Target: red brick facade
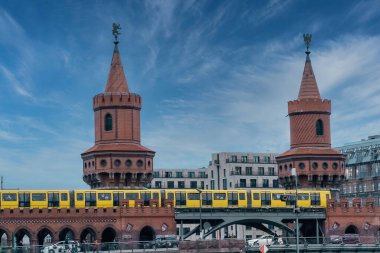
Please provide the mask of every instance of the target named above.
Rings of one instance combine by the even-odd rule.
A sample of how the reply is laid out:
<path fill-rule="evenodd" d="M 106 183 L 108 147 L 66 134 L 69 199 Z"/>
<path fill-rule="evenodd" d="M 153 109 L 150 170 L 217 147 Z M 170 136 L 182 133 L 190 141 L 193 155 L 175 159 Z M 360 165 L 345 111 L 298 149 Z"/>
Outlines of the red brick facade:
<path fill-rule="evenodd" d="M 134 93 L 130 93 L 119 53 L 117 42 L 116 41 L 109 76 L 104 93 L 96 95 L 93 100 L 93 107 L 95 115 L 95 146 L 82 153 L 83 165 L 83 180 L 93 188 L 134 188 L 145 187 L 147 183 L 152 180 L 153 162 L 155 152 L 141 145 L 140 130 L 140 115 L 142 100 L 140 96 Z"/>
<path fill-rule="evenodd" d="M 287 188 L 294 188 L 294 181 L 291 175 L 291 169 L 295 167 L 300 187 L 305 188 L 337 188 L 344 176 L 344 166 L 345 156 L 341 153 L 331 148 L 330 120 L 331 108 L 331 101 L 326 99 L 321 99 L 309 56 L 310 52 L 306 52 L 307 55 L 303 75 L 297 100 L 288 101 L 288 114 L 290 121 L 290 149 L 276 157 L 278 165 L 280 183 Z"/>

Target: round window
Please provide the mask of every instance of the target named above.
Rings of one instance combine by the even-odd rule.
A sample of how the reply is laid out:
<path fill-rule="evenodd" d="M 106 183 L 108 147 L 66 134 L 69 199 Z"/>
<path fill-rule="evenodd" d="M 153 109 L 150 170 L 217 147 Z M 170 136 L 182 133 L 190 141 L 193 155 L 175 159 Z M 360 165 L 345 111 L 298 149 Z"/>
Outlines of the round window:
<path fill-rule="evenodd" d="M 143 165 L 143 161 L 142 160 L 138 160 L 137 162 L 137 166 L 140 167 L 144 166 Z"/>
<path fill-rule="evenodd" d="M 117 167 L 119 167 L 121 165 L 121 161 L 118 159 L 117 158 L 114 162 L 114 166 Z"/>
<path fill-rule="evenodd" d="M 338 167 L 338 163 L 334 162 L 332 166 L 335 171 Z"/>
<path fill-rule="evenodd" d="M 103 159 L 103 161 L 102 159 L 100 163 L 102 167 L 105 167 L 107 165 L 107 161 Z"/>
<path fill-rule="evenodd" d="M 317 162 L 313 162 L 312 167 L 315 169 L 319 168 L 318 167 L 318 163 Z"/>
<path fill-rule="evenodd" d="M 299 167 L 300 169 L 304 169 L 305 167 L 305 165 L 302 161 L 300 164 L 299 162 Z"/>
<path fill-rule="evenodd" d="M 128 161 L 127 159 L 125 163 L 127 167 L 130 167 L 132 165 L 132 161 L 128 159 Z"/>
<path fill-rule="evenodd" d="M 328 164 L 326 162 L 322 164 L 323 169 L 328 169 Z"/>

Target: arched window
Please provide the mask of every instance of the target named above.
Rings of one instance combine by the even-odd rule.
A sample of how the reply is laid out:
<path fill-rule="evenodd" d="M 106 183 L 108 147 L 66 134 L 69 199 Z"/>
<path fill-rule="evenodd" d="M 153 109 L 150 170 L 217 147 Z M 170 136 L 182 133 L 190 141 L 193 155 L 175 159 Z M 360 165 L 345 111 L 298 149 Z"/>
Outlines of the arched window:
<path fill-rule="evenodd" d="M 105 117 L 105 131 L 112 131 L 112 116 L 111 114 L 107 114 Z"/>
<path fill-rule="evenodd" d="M 320 136 L 323 135 L 324 135 L 323 122 L 321 119 L 318 119 L 316 122 L 316 135 Z"/>

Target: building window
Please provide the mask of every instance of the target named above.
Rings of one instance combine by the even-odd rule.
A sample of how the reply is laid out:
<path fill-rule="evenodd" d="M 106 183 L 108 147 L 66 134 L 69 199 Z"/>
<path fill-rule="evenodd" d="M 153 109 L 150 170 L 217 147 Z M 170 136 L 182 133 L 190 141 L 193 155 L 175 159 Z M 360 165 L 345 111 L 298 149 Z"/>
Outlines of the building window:
<path fill-rule="evenodd" d="M 167 184 L 167 188 L 170 189 L 174 189 L 174 181 L 168 181 Z"/>
<path fill-rule="evenodd" d="M 328 164 L 326 162 L 322 164 L 323 169 L 327 169 L 328 168 Z"/>
<path fill-rule="evenodd" d="M 226 177 L 226 169 L 224 169 L 223 172 L 224 177 Z"/>
<path fill-rule="evenodd" d="M 172 178 L 172 172 L 165 172 L 165 178 Z"/>
<path fill-rule="evenodd" d="M 302 169 L 306 168 L 305 167 L 305 164 L 302 162 L 299 163 L 299 168 Z"/>
<path fill-rule="evenodd" d="M 321 119 L 318 119 L 316 122 L 316 135 L 320 136 L 324 135 L 323 122 Z"/>
<path fill-rule="evenodd" d="M 236 163 L 237 161 L 237 156 L 233 155 L 232 157 L 231 155 L 231 162 Z"/>
<path fill-rule="evenodd" d="M 256 179 L 250 179 L 250 186 L 251 188 L 255 188 L 256 186 Z"/>
<path fill-rule="evenodd" d="M 105 131 L 112 131 L 112 115 L 110 114 L 106 114 L 105 119 Z"/>
<path fill-rule="evenodd" d="M 254 163 L 260 163 L 260 157 L 258 156 L 254 156 Z"/>
<path fill-rule="evenodd" d="M 318 167 L 318 163 L 317 162 L 313 162 L 312 167 L 315 169 L 319 168 Z"/>
<path fill-rule="evenodd" d="M 182 178 L 183 176 L 182 172 L 176 172 L 176 177 L 178 178 Z"/>
<path fill-rule="evenodd" d="M 235 167 L 235 175 L 241 175 L 241 167 Z"/>
<path fill-rule="evenodd" d="M 206 173 L 204 172 L 199 172 L 199 177 L 202 178 L 206 178 Z"/>
<path fill-rule="evenodd" d="M 102 159 L 100 163 L 102 167 L 105 167 L 107 165 L 107 161 L 103 159 L 103 161 Z"/>
<path fill-rule="evenodd" d="M 246 167 L 246 175 L 252 175 L 252 167 Z"/>
<path fill-rule="evenodd" d="M 188 172 L 188 177 L 191 178 L 195 178 L 195 172 Z"/>
<path fill-rule="evenodd" d="M 127 159 L 125 163 L 127 167 L 130 167 L 132 165 L 132 161 L 128 159 L 128 161 Z"/>
<path fill-rule="evenodd" d="M 275 168 L 274 167 L 270 167 L 268 168 L 269 176 L 274 176 L 275 174 Z"/>
<path fill-rule="evenodd" d="M 264 163 L 270 163 L 270 156 L 264 156 Z"/>
<path fill-rule="evenodd" d="M 264 167 L 259 167 L 258 170 L 258 175 L 260 176 L 264 175 Z"/>
<path fill-rule="evenodd" d="M 155 188 L 161 188 L 162 186 L 162 182 L 160 181 L 155 181 Z"/>
<path fill-rule="evenodd" d="M 138 160 L 136 164 L 137 164 L 138 167 L 142 167 L 143 165 L 143 161 L 142 160 Z"/>
<path fill-rule="evenodd" d="M 227 190 L 227 179 L 223 179 L 223 190 Z"/>
<path fill-rule="evenodd" d="M 248 163 L 248 157 L 246 156 L 242 156 L 241 158 L 241 162 L 244 163 Z"/>
<path fill-rule="evenodd" d="M 153 177 L 155 178 L 159 178 L 159 172 L 157 171 L 155 172 L 153 172 Z"/>
<path fill-rule="evenodd" d="M 190 181 L 190 188 L 193 189 L 197 189 L 198 185 L 197 187 L 197 181 Z"/>
<path fill-rule="evenodd" d="M 240 179 L 240 188 L 246 188 L 246 179 Z"/>
<path fill-rule="evenodd" d="M 269 186 L 269 180 L 267 179 L 263 179 L 263 186 L 264 188 L 268 188 Z"/>
<path fill-rule="evenodd" d="M 201 181 L 201 189 L 204 189 L 204 181 Z"/>
<path fill-rule="evenodd" d="M 185 188 L 185 182 L 183 181 L 178 181 L 178 188 L 181 189 Z"/>
<path fill-rule="evenodd" d="M 274 181 L 273 179 L 273 188 L 279 188 L 279 182 L 276 178 Z"/>
<path fill-rule="evenodd" d="M 114 166 L 117 167 L 119 167 L 121 165 L 121 161 L 118 159 L 117 158 L 114 162 Z"/>
<path fill-rule="evenodd" d="M 215 188 L 215 181 L 213 180 L 211 180 L 211 190 L 214 190 Z"/>
<path fill-rule="evenodd" d="M 211 170 L 211 178 L 214 178 L 214 172 L 215 171 Z"/>

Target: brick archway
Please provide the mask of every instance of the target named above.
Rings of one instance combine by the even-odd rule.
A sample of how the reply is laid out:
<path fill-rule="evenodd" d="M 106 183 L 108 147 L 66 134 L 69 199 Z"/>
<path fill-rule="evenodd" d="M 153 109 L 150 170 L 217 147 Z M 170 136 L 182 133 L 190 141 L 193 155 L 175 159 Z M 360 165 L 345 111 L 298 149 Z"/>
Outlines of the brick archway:
<path fill-rule="evenodd" d="M 66 237 L 67 238 L 70 240 L 74 240 L 76 239 L 75 234 L 72 228 L 68 227 L 66 227 L 62 229 L 59 233 L 59 235 L 58 240 L 61 241 L 65 241 Z"/>
<path fill-rule="evenodd" d="M 51 229 L 47 227 L 44 227 L 40 229 L 37 234 L 37 244 L 43 246 L 45 242 L 47 236 L 50 236 L 51 239 L 49 243 L 54 242 L 54 234 Z"/>
<path fill-rule="evenodd" d="M 92 243 L 97 239 L 96 232 L 93 228 L 89 227 L 83 229 L 80 235 L 80 240 L 81 242 L 86 241 L 88 243 Z"/>
<path fill-rule="evenodd" d="M 28 228 L 22 227 L 18 229 L 17 229 L 14 235 L 16 239 L 16 245 L 19 246 L 23 246 L 24 237 L 26 236 L 28 239 L 30 244 L 34 243 L 33 242 L 32 233 L 27 229 Z"/>
<path fill-rule="evenodd" d="M 0 247 L 7 246 L 8 242 L 11 241 L 10 234 L 9 232 L 4 229 L 0 228 Z M 4 241 L 5 245 L 3 243 Z"/>
<path fill-rule="evenodd" d="M 352 225 L 347 226 L 344 232 L 346 234 L 359 234 L 359 230 L 356 226 L 351 224 Z"/>
<path fill-rule="evenodd" d="M 147 225 L 141 229 L 139 237 L 139 241 L 151 241 L 155 239 L 155 233 L 154 229 L 150 226 Z"/>

